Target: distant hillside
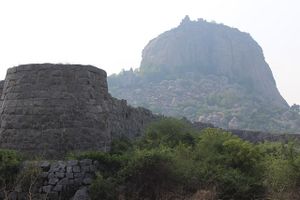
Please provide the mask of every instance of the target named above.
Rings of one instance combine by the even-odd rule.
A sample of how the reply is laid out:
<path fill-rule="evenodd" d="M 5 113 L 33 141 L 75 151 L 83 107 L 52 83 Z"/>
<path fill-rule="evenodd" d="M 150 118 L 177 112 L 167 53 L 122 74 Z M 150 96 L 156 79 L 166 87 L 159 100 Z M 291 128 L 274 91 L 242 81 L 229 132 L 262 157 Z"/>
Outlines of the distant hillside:
<path fill-rule="evenodd" d="M 264 58 L 263 52 L 261 48 L 248 33 L 241 32 L 237 29 L 219 24 L 207 22 L 203 20 L 192 21 L 186 16 L 178 27 L 163 33 L 149 42 L 143 51 L 141 65 L 138 70 L 124 71 L 117 75 L 109 76 L 109 90 L 113 96 L 125 99 L 133 106 L 143 106 L 155 112 L 173 116 L 183 116 L 193 121 L 199 121 L 213 124 L 220 127 L 234 129 L 245 129 L 278 132 L 300 132 L 300 121 L 299 106 L 290 107 L 279 93 L 272 73 Z"/>

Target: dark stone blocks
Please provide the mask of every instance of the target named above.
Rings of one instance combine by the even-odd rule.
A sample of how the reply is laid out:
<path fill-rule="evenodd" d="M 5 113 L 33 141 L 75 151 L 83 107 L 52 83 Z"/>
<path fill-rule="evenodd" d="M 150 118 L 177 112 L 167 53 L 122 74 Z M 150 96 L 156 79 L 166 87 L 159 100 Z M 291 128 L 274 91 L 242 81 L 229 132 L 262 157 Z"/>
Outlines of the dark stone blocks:
<path fill-rule="evenodd" d="M 144 109 L 137 109 L 127 106 L 126 101 L 113 98 L 108 92 L 106 77 L 106 72 L 93 66 L 50 64 L 30 64 L 11 68 L 8 70 L 6 78 L 4 82 L 0 82 L 1 102 L 1 109 L 0 148 L 16 149 L 27 155 L 41 155 L 47 158 L 56 158 L 63 157 L 67 152 L 72 151 L 102 150 L 103 151 L 109 150 L 112 137 L 120 135 L 124 135 L 132 137 L 140 134 L 140 130 L 145 124 L 140 122 L 149 122 L 156 118 L 152 113 Z"/>

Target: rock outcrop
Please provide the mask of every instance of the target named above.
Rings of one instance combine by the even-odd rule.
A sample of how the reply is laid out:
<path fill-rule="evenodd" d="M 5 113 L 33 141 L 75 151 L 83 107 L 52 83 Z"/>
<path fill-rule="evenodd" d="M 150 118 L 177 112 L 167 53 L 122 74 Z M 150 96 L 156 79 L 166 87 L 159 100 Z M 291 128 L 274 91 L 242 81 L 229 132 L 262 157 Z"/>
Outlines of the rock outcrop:
<path fill-rule="evenodd" d="M 61 157 L 66 153 L 71 151 L 100 150 L 105 151 L 109 150 L 112 137 L 116 137 L 122 135 L 129 137 L 133 137 L 141 133 L 142 128 L 148 123 L 156 118 L 150 111 L 142 108 L 133 108 L 127 105 L 125 100 L 118 100 L 112 97 L 108 92 L 106 77 L 106 72 L 93 66 L 48 64 L 29 64 L 8 69 L 1 98 L 2 103 L 1 112 L 0 148 L 15 149 L 26 154 L 44 156 L 48 158 L 55 157 Z"/>
<path fill-rule="evenodd" d="M 261 47 L 255 42 L 249 34 L 241 32 L 239 30 L 222 25 L 207 22 L 203 20 L 191 21 L 186 17 L 177 28 L 173 29 L 162 34 L 149 42 L 143 51 L 140 69 L 142 73 L 152 72 L 156 70 L 168 74 L 191 72 L 200 73 L 206 75 L 214 75 L 227 77 L 229 81 L 238 83 L 246 87 L 250 87 L 252 91 L 257 93 L 268 99 L 271 103 L 283 107 L 287 107 L 287 104 L 278 91 L 273 75 L 268 65 L 265 61 Z"/>
<path fill-rule="evenodd" d="M 179 26 L 163 33 L 149 42 L 143 50 L 140 68 L 136 70 L 124 71 L 117 75 L 109 76 L 109 89 L 114 97 L 126 99 L 132 106 L 143 106 L 157 113 L 173 116 L 183 116 L 193 121 L 201 121 L 207 123 L 212 123 L 216 126 L 225 128 L 245 129 L 278 132 L 300 132 L 300 115 L 293 118 L 289 106 L 280 94 L 271 71 L 265 59 L 261 48 L 249 34 L 221 24 L 210 23 L 203 20 L 191 21 L 187 16 Z"/>

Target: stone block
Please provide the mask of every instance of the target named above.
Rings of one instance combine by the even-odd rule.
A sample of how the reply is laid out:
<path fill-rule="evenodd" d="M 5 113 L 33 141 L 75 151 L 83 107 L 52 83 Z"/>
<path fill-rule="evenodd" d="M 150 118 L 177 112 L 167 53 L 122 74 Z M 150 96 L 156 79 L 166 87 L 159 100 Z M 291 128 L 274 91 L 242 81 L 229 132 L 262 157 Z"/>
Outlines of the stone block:
<path fill-rule="evenodd" d="M 83 178 L 75 178 L 74 180 L 74 184 L 77 185 L 81 185 L 83 180 Z"/>
<path fill-rule="evenodd" d="M 73 176 L 74 174 L 74 178 L 78 178 L 82 177 L 83 178 L 84 177 L 84 173 L 80 172 L 78 173 L 74 173 Z"/>
<path fill-rule="evenodd" d="M 60 192 L 64 191 L 63 190 L 63 185 L 61 185 L 57 184 L 53 189 L 53 191 Z"/>
<path fill-rule="evenodd" d="M 68 179 L 69 178 L 64 178 L 60 180 L 57 184 L 58 185 L 68 185 L 69 184 Z"/>
<path fill-rule="evenodd" d="M 65 173 L 63 172 L 55 172 L 55 176 L 58 178 L 62 178 L 65 177 Z"/>
<path fill-rule="evenodd" d="M 53 191 L 49 193 L 48 194 L 47 196 L 49 200 L 58 200 L 59 198 L 58 192 L 55 192 Z"/>
<path fill-rule="evenodd" d="M 88 188 L 86 187 L 84 187 L 80 189 L 76 191 L 76 192 L 73 198 L 71 199 L 76 200 L 91 200 L 91 199 L 88 193 Z"/>
<path fill-rule="evenodd" d="M 51 185 L 54 185 L 58 183 L 59 179 L 57 178 L 53 178 L 49 179 L 48 183 Z"/>
<path fill-rule="evenodd" d="M 67 166 L 66 169 L 67 174 L 68 173 L 72 173 L 73 171 L 72 170 L 72 166 Z"/>
<path fill-rule="evenodd" d="M 83 179 L 82 183 L 86 185 L 90 185 L 92 183 L 93 179 L 89 177 L 87 177 Z"/>
<path fill-rule="evenodd" d="M 74 178 L 74 174 L 72 173 L 68 173 L 67 171 L 66 176 L 69 180 L 70 179 Z"/>
<path fill-rule="evenodd" d="M 90 172 L 90 166 L 86 165 L 88 166 L 82 166 L 81 168 L 82 172 Z"/>
<path fill-rule="evenodd" d="M 71 160 L 67 161 L 67 166 L 73 166 L 78 165 L 78 160 Z"/>
<path fill-rule="evenodd" d="M 48 176 L 48 172 L 42 172 L 40 176 L 42 178 L 47 178 Z"/>
<path fill-rule="evenodd" d="M 74 179 L 69 179 L 69 185 L 74 185 Z"/>
<path fill-rule="evenodd" d="M 96 170 L 97 170 L 95 165 L 91 165 L 90 168 L 90 172 L 96 172 Z"/>
<path fill-rule="evenodd" d="M 73 166 L 72 170 L 74 173 L 78 173 L 82 170 L 80 170 L 80 166 Z"/>
<path fill-rule="evenodd" d="M 49 172 L 59 172 L 64 173 L 66 170 L 66 166 L 64 162 L 60 161 L 56 162 L 58 163 L 53 163 L 50 168 Z M 55 134 L 54 132 L 53 134 Z"/>
<path fill-rule="evenodd" d="M 46 193 L 50 193 L 53 187 L 52 185 L 46 185 L 48 186 L 43 186 L 42 189 L 43 192 Z"/>
<path fill-rule="evenodd" d="M 97 169 L 99 166 L 99 161 L 95 160 L 94 159 L 93 164 Z"/>
<path fill-rule="evenodd" d="M 56 178 L 55 173 L 53 172 L 49 173 L 48 174 L 48 179 L 51 179 Z"/>

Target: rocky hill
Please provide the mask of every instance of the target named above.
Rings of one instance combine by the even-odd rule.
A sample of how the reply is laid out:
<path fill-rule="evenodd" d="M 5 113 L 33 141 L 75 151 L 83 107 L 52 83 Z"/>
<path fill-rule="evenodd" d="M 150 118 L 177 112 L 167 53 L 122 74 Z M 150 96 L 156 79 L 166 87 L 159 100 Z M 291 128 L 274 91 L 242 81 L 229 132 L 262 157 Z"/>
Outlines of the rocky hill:
<path fill-rule="evenodd" d="M 136 70 L 124 71 L 117 75 L 110 76 L 108 80 L 109 89 L 113 96 L 126 99 L 132 106 L 143 106 L 155 112 L 171 116 L 183 116 L 193 121 L 199 121 L 213 124 L 219 127 L 234 129 L 242 129 L 279 132 L 300 132 L 300 115 L 295 106 L 290 108 L 279 92 L 272 73 L 264 58 L 262 49 L 249 34 L 221 24 L 211 23 L 201 19 L 192 22 L 189 17 L 185 17 L 179 26 L 163 33 L 149 42 L 143 50 L 140 68 Z"/>

